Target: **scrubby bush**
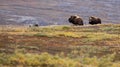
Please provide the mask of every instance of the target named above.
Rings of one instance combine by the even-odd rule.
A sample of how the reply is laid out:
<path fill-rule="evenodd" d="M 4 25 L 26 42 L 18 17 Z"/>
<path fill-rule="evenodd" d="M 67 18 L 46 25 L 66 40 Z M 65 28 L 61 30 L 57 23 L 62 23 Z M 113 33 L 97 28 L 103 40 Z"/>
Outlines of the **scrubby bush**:
<path fill-rule="evenodd" d="M 56 56 L 51 55 L 47 53 L 43 53 L 39 55 L 40 54 L 31 54 L 27 53 L 29 54 L 19 53 L 15 53 L 10 55 L 4 56 L 6 55 L 0 55 L 0 65 L 5 66 L 30 66 L 35 67 L 33 66 L 40 67 L 79 67 L 82 65 L 80 63 L 67 57 L 61 58 L 61 57 L 56 55 Z"/>
<path fill-rule="evenodd" d="M 19 66 L 24 67 L 28 66 L 35 67 L 88 67 L 86 66 L 91 67 L 112 67 L 119 66 L 119 62 L 120 64 L 119 60 L 118 62 L 115 62 L 113 61 L 115 56 L 115 52 L 114 54 L 109 54 L 99 58 L 95 56 L 94 57 L 90 57 L 86 56 L 87 57 L 74 57 L 66 56 L 62 55 L 62 56 L 58 54 L 57 55 L 53 55 L 46 53 L 37 54 L 27 53 L 15 52 L 15 53 L 7 55 L 5 54 L 0 54 L 0 65 L 3 66 L 11 67 L 12 66 Z"/>

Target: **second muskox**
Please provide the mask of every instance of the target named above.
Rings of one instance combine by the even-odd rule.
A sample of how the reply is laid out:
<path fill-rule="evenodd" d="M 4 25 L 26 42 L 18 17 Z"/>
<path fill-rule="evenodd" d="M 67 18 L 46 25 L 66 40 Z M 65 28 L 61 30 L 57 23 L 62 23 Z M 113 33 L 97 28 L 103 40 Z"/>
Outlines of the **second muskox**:
<path fill-rule="evenodd" d="M 80 17 L 76 15 L 72 15 L 68 20 L 69 22 L 75 25 L 83 25 L 83 21 L 81 17 L 80 19 Z"/>
<path fill-rule="evenodd" d="M 101 24 L 101 19 L 97 17 L 91 16 L 89 18 L 89 24 L 95 25 L 93 24 Z"/>

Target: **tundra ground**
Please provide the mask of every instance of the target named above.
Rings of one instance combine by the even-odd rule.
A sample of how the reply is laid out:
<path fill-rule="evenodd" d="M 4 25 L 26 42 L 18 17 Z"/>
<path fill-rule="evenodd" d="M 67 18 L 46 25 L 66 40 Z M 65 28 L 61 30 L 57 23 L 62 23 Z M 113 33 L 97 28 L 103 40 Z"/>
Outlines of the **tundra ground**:
<path fill-rule="evenodd" d="M 120 52 L 120 24 L 103 24 L 101 25 L 97 25 L 79 26 L 52 26 L 36 27 L 32 27 L 14 26 L 1 26 L 0 29 L 0 53 L 2 53 L 10 55 L 16 53 L 16 51 L 24 52 L 25 54 L 30 53 L 31 55 L 36 54 L 40 55 L 46 52 L 52 55 L 57 55 L 57 53 L 60 57 L 64 55 L 64 57 L 68 57 L 68 56 L 73 59 L 74 58 L 82 57 L 87 57 L 91 58 L 95 56 L 99 58 L 103 57 L 103 56 L 111 54 L 115 54 L 113 62 L 114 61 L 120 61 L 120 56 L 119 58 Z M 0 64 L 2 63 L 3 65 L 2 61 Z M 18 62 L 17 60 L 16 62 Z M 8 64 L 9 66 L 9 63 Z"/>

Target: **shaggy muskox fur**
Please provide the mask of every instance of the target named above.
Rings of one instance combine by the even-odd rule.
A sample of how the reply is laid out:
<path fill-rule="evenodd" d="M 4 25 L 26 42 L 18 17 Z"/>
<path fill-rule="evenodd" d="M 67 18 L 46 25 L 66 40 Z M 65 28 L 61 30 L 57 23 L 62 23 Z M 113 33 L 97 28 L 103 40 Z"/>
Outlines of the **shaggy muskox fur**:
<path fill-rule="evenodd" d="M 89 18 L 89 24 L 93 24 L 91 25 L 97 24 L 101 24 L 101 19 L 97 17 L 92 16 L 90 17 Z"/>
<path fill-rule="evenodd" d="M 40 25 L 38 24 L 33 24 L 29 25 L 29 27 L 38 27 Z"/>
<path fill-rule="evenodd" d="M 35 28 L 36 27 L 40 26 L 38 24 L 34 24 Z"/>
<path fill-rule="evenodd" d="M 80 16 L 74 15 L 72 16 L 68 19 L 69 22 L 75 25 L 83 25 L 83 21 L 82 18 L 78 17 Z"/>

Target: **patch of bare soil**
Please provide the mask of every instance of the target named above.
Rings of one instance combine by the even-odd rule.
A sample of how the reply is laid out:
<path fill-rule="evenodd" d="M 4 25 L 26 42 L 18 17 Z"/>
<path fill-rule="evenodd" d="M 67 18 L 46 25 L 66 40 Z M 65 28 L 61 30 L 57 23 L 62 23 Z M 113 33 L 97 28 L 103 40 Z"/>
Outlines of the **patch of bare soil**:
<path fill-rule="evenodd" d="M 1 35 L 0 36 L 1 40 L 0 38 L 0 45 L 1 43 L 0 47 L 4 49 L 9 49 L 7 48 L 12 49 L 13 49 L 13 50 L 17 48 L 24 48 L 30 51 L 32 51 L 37 52 L 35 51 L 40 52 L 49 52 L 51 53 L 65 51 L 69 51 L 69 48 L 66 47 L 72 45 L 76 45 L 80 44 L 79 40 L 81 40 L 77 38 L 73 38 L 59 37 L 46 37 L 32 36 L 17 35 L 13 35 L 3 34 Z"/>
<path fill-rule="evenodd" d="M 46 37 L 34 36 L 18 35 L 2 34 L 0 34 L 0 52 L 2 52 L 11 53 L 15 51 L 13 50 L 20 49 L 24 49 L 28 52 L 33 53 L 37 53 L 46 52 L 54 54 L 56 53 L 63 52 L 68 53 L 66 52 L 71 52 L 72 50 L 72 49 L 68 47 L 73 46 L 89 45 L 100 46 L 102 45 L 100 44 L 104 44 L 101 46 L 107 45 L 105 43 L 97 42 L 92 43 L 88 44 L 84 44 L 81 42 L 81 38 L 64 37 L 63 36 L 59 37 Z"/>

